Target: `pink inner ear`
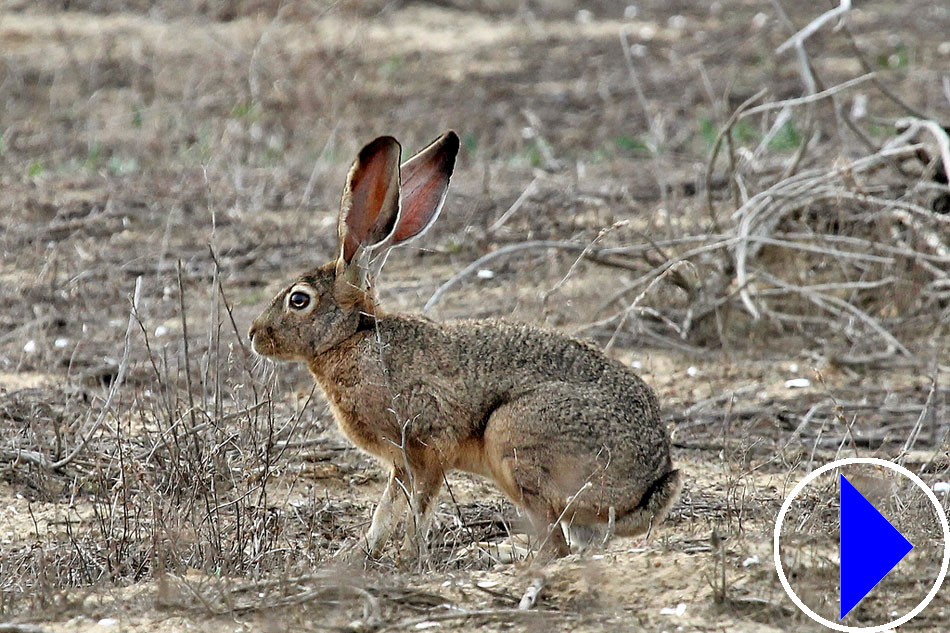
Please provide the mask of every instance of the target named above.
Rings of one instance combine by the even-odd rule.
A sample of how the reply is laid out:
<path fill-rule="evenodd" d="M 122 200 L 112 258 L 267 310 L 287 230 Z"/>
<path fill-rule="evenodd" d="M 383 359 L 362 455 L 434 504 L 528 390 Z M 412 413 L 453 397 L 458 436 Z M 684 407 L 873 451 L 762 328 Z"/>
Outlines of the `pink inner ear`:
<path fill-rule="evenodd" d="M 393 242 L 398 243 L 409 239 L 422 232 L 426 226 L 437 212 L 448 186 L 448 176 L 442 182 L 432 174 L 426 173 L 418 168 L 413 174 L 403 180 L 402 189 L 403 200 L 400 220 L 393 234 Z"/>
<path fill-rule="evenodd" d="M 346 229 L 343 233 L 343 260 L 349 262 L 361 245 L 372 245 L 384 239 L 391 231 L 398 212 L 398 167 L 400 148 L 397 142 L 390 137 L 381 137 L 368 145 L 362 150 L 351 172 L 348 184 L 349 207 L 343 219 Z"/>
<path fill-rule="evenodd" d="M 401 186 L 402 206 L 398 223 L 392 236 L 393 245 L 406 241 L 423 232 L 438 215 L 449 184 L 459 146 L 458 136 L 453 132 L 449 132 L 405 163 L 402 167 L 402 181 Z"/>

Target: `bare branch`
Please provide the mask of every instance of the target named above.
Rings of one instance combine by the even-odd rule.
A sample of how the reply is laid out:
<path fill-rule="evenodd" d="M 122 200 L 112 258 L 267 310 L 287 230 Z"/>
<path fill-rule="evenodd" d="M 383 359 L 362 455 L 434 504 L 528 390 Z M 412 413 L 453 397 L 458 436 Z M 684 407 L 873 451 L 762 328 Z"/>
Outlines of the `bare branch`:
<path fill-rule="evenodd" d="M 793 46 L 799 45 L 820 29 L 823 25 L 837 17 L 845 15 L 851 8 L 851 0 L 841 0 L 839 6 L 820 15 L 777 48 L 776 53 L 781 54 Z"/>

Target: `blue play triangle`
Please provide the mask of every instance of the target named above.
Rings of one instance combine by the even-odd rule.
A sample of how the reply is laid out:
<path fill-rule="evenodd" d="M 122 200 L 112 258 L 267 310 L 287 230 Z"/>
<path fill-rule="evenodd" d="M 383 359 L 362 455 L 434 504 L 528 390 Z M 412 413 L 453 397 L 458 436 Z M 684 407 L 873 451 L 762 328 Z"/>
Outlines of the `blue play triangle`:
<path fill-rule="evenodd" d="M 913 545 L 841 474 L 840 479 L 840 615 L 838 619 L 842 619 L 913 549 Z"/>

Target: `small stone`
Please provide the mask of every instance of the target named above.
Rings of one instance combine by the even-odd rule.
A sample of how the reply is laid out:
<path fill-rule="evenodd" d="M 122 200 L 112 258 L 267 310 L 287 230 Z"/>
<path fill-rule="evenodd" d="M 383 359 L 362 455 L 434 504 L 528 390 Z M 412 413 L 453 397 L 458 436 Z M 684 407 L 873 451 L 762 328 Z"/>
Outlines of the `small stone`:
<path fill-rule="evenodd" d="M 661 609 L 660 614 L 665 615 L 675 616 L 679 617 L 685 614 L 687 608 L 685 603 L 680 603 L 675 607 L 666 607 Z"/>
<path fill-rule="evenodd" d="M 646 46 L 642 44 L 636 43 L 630 45 L 629 50 L 632 56 L 636 58 L 642 58 L 646 56 L 648 50 Z"/>
<path fill-rule="evenodd" d="M 852 119 L 859 121 L 866 118 L 867 114 L 868 96 L 862 93 L 855 95 L 852 103 L 851 114 Z"/>
<path fill-rule="evenodd" d="M 644 24 L 639 30 L 638 34 L 639 38 L 645 41 L 649 41 L 655 38 L 657 34 L 657 27 L 652 24 Z"/>
<path fill-rule="evenodd" d="M 687 20 L 685 16 L 681 15 L 673 15 L 668 19 L 668 23 L 669 27 L 678 30 L 683 30 L 687 25 Z"/>

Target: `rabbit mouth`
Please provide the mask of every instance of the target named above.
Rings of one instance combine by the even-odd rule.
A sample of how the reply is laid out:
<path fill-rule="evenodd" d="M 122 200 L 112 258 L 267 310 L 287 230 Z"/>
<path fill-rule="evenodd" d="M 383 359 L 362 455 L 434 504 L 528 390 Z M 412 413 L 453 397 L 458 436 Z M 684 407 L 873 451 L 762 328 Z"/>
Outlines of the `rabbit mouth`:
<path fill-rule="evenodd" d="M 271 340 L 256 333 L 251 338 L 250 342 L 252 351 L 259 356 L 274 360 L 281 360 L 285 361 L 292 360 L 298 360 L 300 356 L 278 349 Z"/>
<path fill-rule="evenodd" d="M 254 353 L 260 356 L 270 356 L 267 350 L 262 347 L 260 337 L 252 334 L 250 344 L 251 342 L 251 348 Z"/>
<path fill-rule="evenodd" d="M 251 349 L 256 355 L 272 358 L 276 358 L 280 356 L 274 342 L 271 327 L 259 325 L 256 320 L 249 330 L 248 334 Z"/>
<path fill-rule="evenodd" d="M 251 348 L 254 353 L 260 356 L 271 358 L 280 358 L 281 356 L 274 348 L 273 344 L 269 341 L 264 339 L 260 334 L 255 333 L 251 335 Z"/>

